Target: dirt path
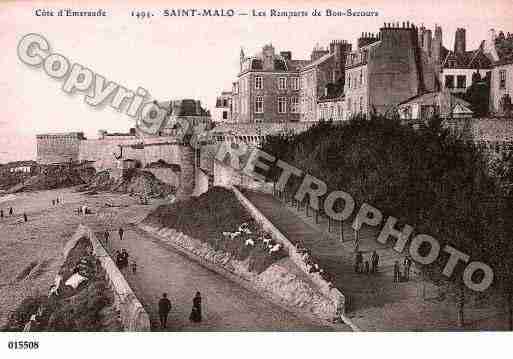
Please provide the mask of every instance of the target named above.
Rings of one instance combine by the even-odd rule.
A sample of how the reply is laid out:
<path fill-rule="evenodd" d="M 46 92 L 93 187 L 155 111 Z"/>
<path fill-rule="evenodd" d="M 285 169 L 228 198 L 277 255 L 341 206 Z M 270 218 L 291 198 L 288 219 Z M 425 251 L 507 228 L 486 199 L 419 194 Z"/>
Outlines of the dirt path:
<path fill-rule="evenodd" d="M 151 313 L 153 322 L 157 323 L 156 304 L 163 291 L 168 292 L 174 306 L 169 318 L 169 330 L 302 330 L 330 330 L 317 324 L 303 320 L 247 290 L 175 252 L 169 247 L 143 234 L 139 234 L 128 229 L 146 216 L 158 203 L 148 206 L 139 205 L 135 199 L 127 195 L 103 193 L 93 196 L 78 193 L 71 189 L 22 193 L 0 204 L 5 212 L 11 205 L 15 210 L 15 216 L 0 220 L 0 328 L 4 325 L 9 315 L 25 297 L 33 295 L 45 295 L 53 281 L 62 261 L 62 248 L 80 223 L 88 225 L 96 232 L 110 230 L 113 244 L 118 247 L 117 230 L 120 225 L 127 229 L 126 238 L 122 244 L 137 260 L 139 267 L 137 275 L 127 274 L 128 280 Z M 193 325 L 188 320 L 193 295 L 198 290 L 204 294 L 205 322 Z M 92 215 L 78 216 L 73 210 L 85 204 L 92 210 Z M 65 202 L 52 206 L 52 199 L 62 198 Z M 28 222 L 24 223 L 21 216 L 25 212 L 28 216 Z"/>
<path fill-rule="evenodd" d="M 458 323 L 457 306 L 451 299 L 440 300 L 436 298 L 438 291 L 435 285 L 416 276 L 408 282 L 393 283 L 393 261 L 403 259 L 390 248 L 380 244 L 375 240 L 377 236 L 376 230 L 361 230 L 360 247 L 366 259 L 373 250 L 377 250 L 381 258 L 379 271 L 377 275 L 358 274 L 354 272 L 353 234 L 349 224 L 345 224 L 344 233 L 345 242 L 341 242 L 340 229 L 337 224 L 335 233 L 327 233 L 327 219 L 316 225 L 312 217 L 306 217 L 304 210 L 299 212 L 268 194 L 246 190 L 245 195 L 280 231 L 292 241 L 302 243 L 311 250 L 313 255 L 319 259 L 321 267 L 333 274 L 335 278 L 335 284 L 350 300 L 348 316 L 362 329 L 372 331 L 409 330 L 460 330 Z M 507 325 L 501 299 L 492 296 L 482 303 L 467 303 L 465 328 L 469 330 L 507 330 Z M 427 287 L 427 295 L 423 291 Z"/>
<path fill-rule="evenodd" d="M 269 331 L 273 330 L 292 331 L 330 330 L 315 323 L 311 323 L 288 312 L 216 273 L 177 253 L 169 247 L 139 230 L 126 229 L 123 241 L 119 240 L 117 232 L 110 232 L 109 246 L 114 250 L 124 248 L 130 253 L 130 260 L 135 259 L 138 265 L 137 273 L 133 274 L 128 268 L 122 271 L 150 314 L 153 329 L 160 330 L 158 323 L 157 303 L 162 293 L 166 291 L 173 304 L 173 308 L 168 320 L 168 330 L 175 331 L 217 330 L 224 331 Z M 192 299 L 197 290 L 202 293 L 204 319 L 203 323 L 192 323 L 188 320 L 192 304 Z"/>

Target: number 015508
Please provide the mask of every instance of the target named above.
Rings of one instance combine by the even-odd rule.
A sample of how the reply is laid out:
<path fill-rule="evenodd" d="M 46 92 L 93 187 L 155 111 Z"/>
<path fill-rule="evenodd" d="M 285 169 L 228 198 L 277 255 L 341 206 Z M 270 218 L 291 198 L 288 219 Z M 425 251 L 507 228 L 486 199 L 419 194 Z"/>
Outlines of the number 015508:
<path fill-rule="evenodd" d="M 39 349 L 39 342 L 37 341 L 9 341 L 8 344 L 8 349 L 17 350 L 30 350 Z"/>

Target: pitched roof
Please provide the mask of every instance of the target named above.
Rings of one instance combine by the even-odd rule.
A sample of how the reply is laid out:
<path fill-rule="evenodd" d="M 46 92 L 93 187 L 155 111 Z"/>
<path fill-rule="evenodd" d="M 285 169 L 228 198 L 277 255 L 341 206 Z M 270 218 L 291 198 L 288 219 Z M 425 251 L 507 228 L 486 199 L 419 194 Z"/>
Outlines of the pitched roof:
<path fill-rule="evenodd" d="M 335 56 L 334 55 L 332 52 L 332 54 L 328 53 L 329 54 L 324 55 L 317 59 L 309 63 L 300 70 L 303 70 L 308 69 L 316 66 L 323 63 L 328 60 Z"/>
<path fill-rule="evenodd" d="M 471 104 L 464 100 L 451 94 L 450 92 L 446 91 L 439 91 L 437 92 L 431 92 L 420 95 L 415 96 L 398 104 L 400 106 L 408 104 L 419 103 L 427 105 L 438 105 L 440 109 L 440 115 L 444 117 L 450 114 L 466 114 L 470 115 L 473 113 L 471 109 Z"/>
<path fill-rule="evenodd" d="M 489 58 L 485 55 L 481 45 L 478 49 L 471 51 L 466 51 L 462 53 L 458 53 L 453 51 L 447 51 L 447 52 L 442 63 L 443 68 L 458 68 L 481 69 L 491 68 L 491 62 Z"/>

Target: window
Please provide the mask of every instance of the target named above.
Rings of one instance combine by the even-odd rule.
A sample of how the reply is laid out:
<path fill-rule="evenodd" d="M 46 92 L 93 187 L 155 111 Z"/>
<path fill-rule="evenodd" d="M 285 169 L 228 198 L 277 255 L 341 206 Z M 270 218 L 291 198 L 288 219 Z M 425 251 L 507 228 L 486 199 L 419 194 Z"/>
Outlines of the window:
<path fill-rule="evenodd" d="M 454 76 L 452 75 L 446 75 L 445 78 L 445 87 L 449 89 L 455 88 L 454 87 Z"/>
<path fill-rule="evenodd" d="M 363 97 L 360 97 L 360 113 L 363 113 Z"/>
<path fill-rule="evenodd" d="M 223 107 L 228 107 L 228 100 L 227 99 L 223 99 Z"/>
<path fill-rule="evenodd" d="M 500 70 L 499 73 L 499 88 L 504 89 L 506 88 L 506 70 Z"/>
<path fill-rule="evenodd" d="M 359 77 L 360 75 L 360 79 L 359 83 L 361 87 L 363 84 L 363 71 L 361 68 L 360 73 Z"/>
<path fill-rule="evenodd" d="M 286 78 L 284 77 L 280 77 L 278 80 L 278 86 L 279 90 L 285 90 L 286 88 Z"/>
<path fill-rule="evenodd" d="M 278 99 L 278 113 L 286 113 L 287 103 L 286 98 L 282 97 L 281 97 L 279 98 Z"/>
<path fill-rule="evenodd" d="M 255 113 L 263 113 L 263 97 L 259 97 L 261 96 L 257 97 L 256 96 L 255 103 Z"/>
<path fill-rule="evenodd" d="M 292 97 L 291 100 L 291 113 L 299 113 L 299 99 L 296 97 Z"/>
<path fill-rule="evenodd" d="M 457 78 L 457 88 L 460 89 L 465 89 L 466 87 L 466 76 L 464 75 L 458 75 Z"/>
<path fill-rule="evenodd" d="M 291 77 L 292 85 L 292 89 L 295 90 L 299 90 L 299 78 L 295 77 L 293 77 L 292 79 Z"/>
<path fill-rule="evenodd" d="M 349 74 L 347 80 L 348 86 L 349 90 L 351 87 L 351 77 Z"/>
<path fill-rule="evenodd" d="M 263 80 L 261 76 L 256 76 L 255 79 L 255 89 L 262 89 L 263 87 Z"/>
<path fill-rule="evenodd" d="M 228 113 L 227 111 L 223 111 L 222 116 L 223 120 L 227 120 L 228 118 Z"/>

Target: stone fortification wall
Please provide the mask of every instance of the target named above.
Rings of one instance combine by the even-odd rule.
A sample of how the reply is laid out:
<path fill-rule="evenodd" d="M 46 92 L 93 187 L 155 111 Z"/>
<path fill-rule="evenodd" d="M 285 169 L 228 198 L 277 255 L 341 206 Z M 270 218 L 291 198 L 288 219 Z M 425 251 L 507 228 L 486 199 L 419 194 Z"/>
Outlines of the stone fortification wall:
<path fill-rule="evenodd" d="M 81 224 L 74 235 L 66 244 L 63 251 L 64 258 L 66 258 L 71 250 L 81 238 L 86 237 L 91 241 L 94 255 L 100 262 L 106 274 L 106 279 L 114 293 L 115 299 L 115 307 L 119 312 L 120 320 L 125 331 L 150 331 L 150 323 L 149 316 L 112 259 L 98 240 L 90 228 Z"/>

